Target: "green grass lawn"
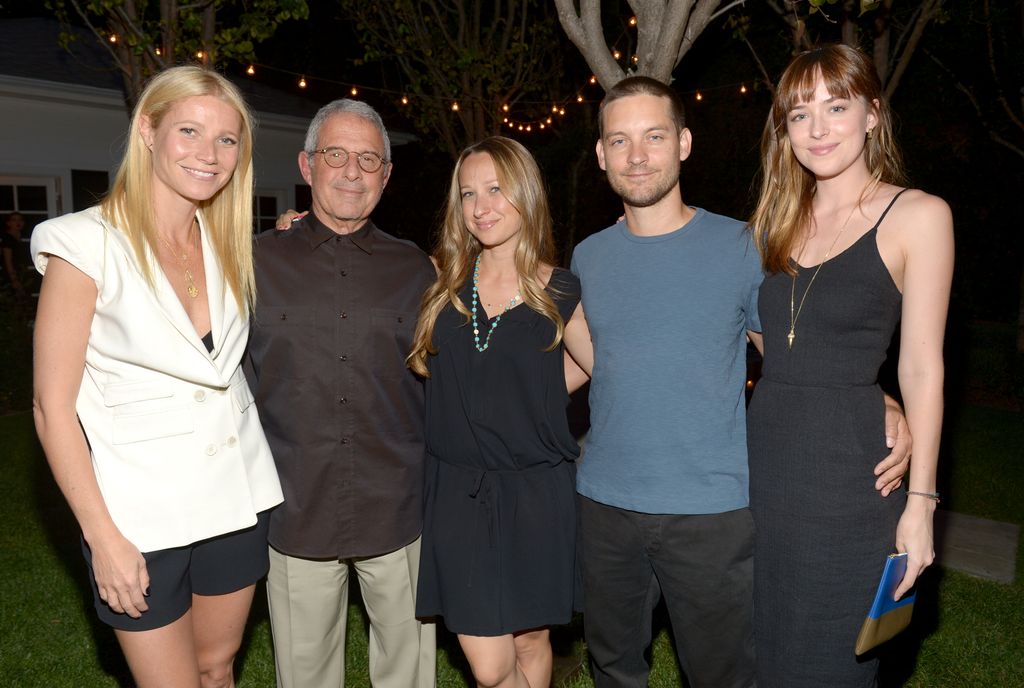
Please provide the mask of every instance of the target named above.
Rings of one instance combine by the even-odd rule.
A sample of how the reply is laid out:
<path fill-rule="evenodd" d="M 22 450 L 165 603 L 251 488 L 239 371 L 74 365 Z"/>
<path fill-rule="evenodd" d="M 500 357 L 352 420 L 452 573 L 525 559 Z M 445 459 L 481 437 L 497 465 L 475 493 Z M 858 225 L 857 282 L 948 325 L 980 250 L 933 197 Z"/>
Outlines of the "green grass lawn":
<path fill-rule="evenodd" d="M 4 497 L 0 510 L 0 686 L 72 688 L 131 685 L 112 633 L 94 621 L 79 545 L 77 528 L 52 480 L 34 435 L 29 413 L 0 417 L 0 457 L 4 470 Z M 885 685 L 998 688 L 1024 686 L 1024 552 L 1018 552 L 1018 580 L 1011 586 L 977 580 L 951 571 L 934 569 L 923 582 L 913 628 L 895 646 L 903 662 L 891 667 Z M 941 490 L 945 493 L 943 506 L 971 515 L 1024 524 L 1024 413 L 965 406 L 950 413 Z M 275 685 L 266 608 L 258 595 L 240 662 L 240 686 L 269 688 Z M 365 619 L 358 605 L 352 605 L 350 616 L 348 686 L 367 686 Z M 661 617 L 657 624 L 651 684 L 657 688 L 681 685 L 666 623 Z M 467 686 L 468 670 L 454 639 L 444 632 L 439 637 L 438 686 Z M 558 634 L 558 645 L 568 652 L 582 653 L 579 625 Z M 594 685 L 586 674 L 570 681 L 571 688 L 586 688 Z"/>

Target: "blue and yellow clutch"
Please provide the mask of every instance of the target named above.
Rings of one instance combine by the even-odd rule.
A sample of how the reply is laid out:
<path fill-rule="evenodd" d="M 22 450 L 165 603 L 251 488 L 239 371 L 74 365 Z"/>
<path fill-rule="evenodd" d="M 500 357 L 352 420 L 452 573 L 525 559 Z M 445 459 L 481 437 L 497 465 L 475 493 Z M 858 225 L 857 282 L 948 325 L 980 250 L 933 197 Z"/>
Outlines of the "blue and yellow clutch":
<path fill-rule="evenodd" d="M 907 627 L 911 620 L 916 591 L 913 590 L 898 601 L 894 600 L 894 593 L 906 573 L 907 563 L 907 554 L 891 554 L 887 559 L 873 603 L 857 637 L 855 651 L 858 656 L 892 638 Z"/>

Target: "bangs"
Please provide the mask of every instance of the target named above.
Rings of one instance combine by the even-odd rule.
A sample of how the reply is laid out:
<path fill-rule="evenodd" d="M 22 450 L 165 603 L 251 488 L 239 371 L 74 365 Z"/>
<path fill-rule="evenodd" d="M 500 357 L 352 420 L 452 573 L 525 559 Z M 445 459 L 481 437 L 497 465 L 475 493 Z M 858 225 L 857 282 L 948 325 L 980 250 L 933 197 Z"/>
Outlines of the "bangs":
<path fill-rule="evenodd" d="M 854 63 L 847 51 L 835 46 L 831 49 L 820 49 L 808 51 L 795 58 L 780 81 L 778 89 L 777 103 L 783 113 L 787 113 L 800 104 L 812 101 L 817 84 L 820 79 L 831 97 L 848 99 L 863 97 L 869 101 L 877 97 L 877 88 L 872 88 L 871 77 L 866 78 L 860 65 Z M 873 70 L 869 75 L 874 76 Z"/>

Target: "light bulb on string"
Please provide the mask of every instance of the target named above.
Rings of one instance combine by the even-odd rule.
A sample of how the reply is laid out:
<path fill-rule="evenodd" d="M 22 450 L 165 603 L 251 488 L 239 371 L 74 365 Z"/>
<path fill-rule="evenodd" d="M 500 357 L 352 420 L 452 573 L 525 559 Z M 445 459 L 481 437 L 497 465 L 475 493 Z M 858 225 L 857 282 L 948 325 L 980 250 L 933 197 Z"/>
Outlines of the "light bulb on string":
<path fill-rule="evenodd" d="M 562 109 L 559 109 L 559 113 L 557 114 L 564 116 L 565 112 L 564 108 L 560 108 Z"/>
<path fill-rule="evenodd" d="M 251 76 L 255 74 L 255 70 L 253 65 L 249 65 L 246 71 L 247 74 Z"/>
<path fill-rule="evenodd" d="M 621 51 L 615 50 L 612 54 L 614 59 L 616 60 L 620 59 L 621 55 Z"/>
<path fill-rule="evenodd" d="M 118 39 L 117 35 L 112 33 L 109 37 L 109 42 L 112 43 L 117 43 Z"/>
<path fill-rule="evenodd" d="M 576 99 L 576 100 L 578 103 L 582 103 L 584 99 L 583 99 L 582 95 L 578 95 Z"/>
<path fill-rule="evenodd" d="M 597 80 L 596 76 L 592 75 L 589 80 L 590 85 L 595 85 L 597 84 Z"/>
<path fill-rule="evenodd" d="M 357 87 L 353 86 L 350 90 L 350 95 L 354 97 L 358 95 L 358 91 Z"/>
<path fill-rule="evenodd" d="M 740 91 L 741 94 L 745 94 L 747 91 L 747 86 L 746 88 L 745 84 L 741 84 Z"/>
<path fill-rule="evenodd" d="M 637 18 L 636 16 L 632 16 L 629 20 L 628 22 L 630 26 L 636 26 L 637 24 Z"/>
<path fill-rule="evenodd" d="M 301 76 L 299 81 L 298 84 L 299 88 L 305 89 L 307 87 L 307 83 L 304 77 L 305 76 Z"/>
<path fill-rule="evenodd" d="M 196 54 L 196 58 L 203 61 L 205 53 L 202 51 L 197 51 Z"/>
<path fill-rule="evenodd" d="M 451 110 L 457 112 L 459 111 L 459 105 L 457 101 L 453 102 L 451 106 Z"/>
<path fill-rule="evenodd" d="M 408 105 L 409 102 L 408 97 L 404 96 L 402 96 L 401 100 L 401 104 L 404 105 Z"/>
<path fill-rule="evenodd" d="M 509 106 L 507 103 L 502 105 L 502 111 L 504 112 L 508 112 L 509 110 Z"/>

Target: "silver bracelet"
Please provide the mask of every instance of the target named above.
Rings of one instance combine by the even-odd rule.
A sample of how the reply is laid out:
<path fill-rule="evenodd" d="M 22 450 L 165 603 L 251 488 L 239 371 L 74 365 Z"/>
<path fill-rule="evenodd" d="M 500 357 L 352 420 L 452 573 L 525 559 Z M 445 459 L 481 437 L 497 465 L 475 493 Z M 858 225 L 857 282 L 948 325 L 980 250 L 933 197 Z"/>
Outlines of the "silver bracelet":
<path fill-rule="evenodd" d="M 919 491 L 907 490 L 907 495 L 915 495 L 923 497 L 930 499 L 934 501 L 938 504 L 940 501 L 940 496 L 938 492 L 923 492 Z"/>

